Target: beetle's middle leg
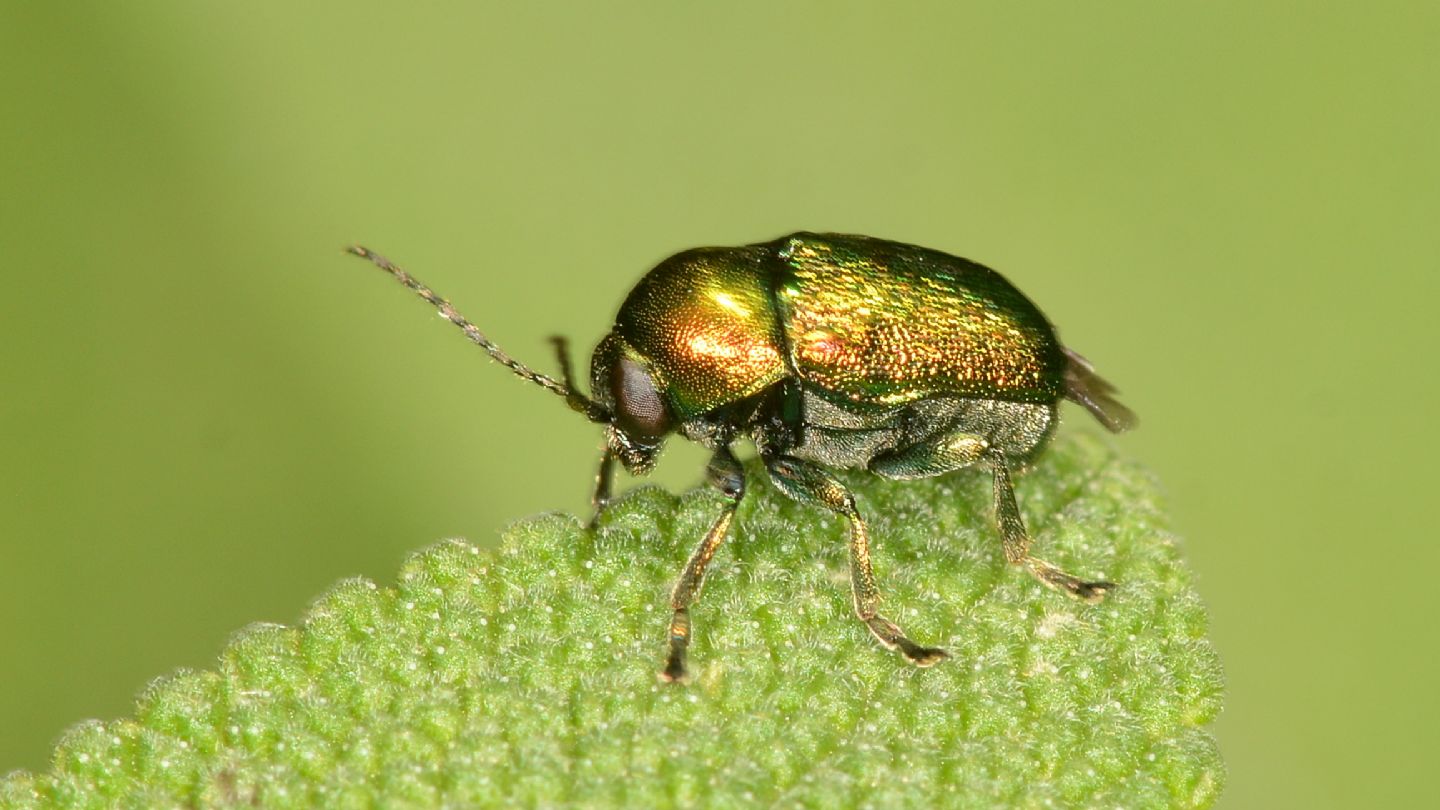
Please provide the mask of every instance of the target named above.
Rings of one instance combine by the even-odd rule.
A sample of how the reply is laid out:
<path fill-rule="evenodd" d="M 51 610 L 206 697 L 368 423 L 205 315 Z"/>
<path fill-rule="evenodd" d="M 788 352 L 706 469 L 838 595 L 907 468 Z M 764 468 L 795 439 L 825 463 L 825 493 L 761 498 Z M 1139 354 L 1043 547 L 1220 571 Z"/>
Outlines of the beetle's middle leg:
<path fill-rule="evenodd" d="M 871 564 L 868 528 L 859 513 L 853 496 L 844 485 L 817 465 L 788 456 L 766 456 L 765 462 L 772 479 L 782 491 L 799 502 L 822 506 L 846 518 L 849 523 L 850 538 L 849 547 L 853 604 L 855 612 L 876 639 L 889 649 L 898 649 L 913 665 L 929 667 L 948 655 L 943 649 L 921 646 L 910 640 L 898 625 L 878 613 L 880 595 Z"/>
<path fill-rule="evenodd" d="M 979 463 L 988 464 L 993 474 L 995 521 L 1000 532 L 1006 558 L 1009 563 L 1023 566 L 1044 585 L 1091 603 L 1099 602 L 1114 585 L 1103 581 L 1085 581 L 1029 554 L 1031 541 L 1020 515 L 1010 478 L 1009 461 L 980 435 L 959 432 L 945 435 L 876 457 L 869 465 L 870 470 L 885 477 L 902 480 L 934 476 Z"/>
<path fill-rule="evenodd" d="M 671 604 L 674 612 L 669 631 L 669 652 L 666 664 L 659 676 L 666 682 L 674 682 L 686 677 L 685 656 L 691 636 L 689 607 L 699 595 L 708 565 L 726 536 L 732 520 L 745 491 L 745 481 L 743 467 L 727 447 L 721 446 L 713 455 L 707 467 L 707 481 L 718 489 L 726 499 L 726 505 L 694 550 L 672 591 Z"/>

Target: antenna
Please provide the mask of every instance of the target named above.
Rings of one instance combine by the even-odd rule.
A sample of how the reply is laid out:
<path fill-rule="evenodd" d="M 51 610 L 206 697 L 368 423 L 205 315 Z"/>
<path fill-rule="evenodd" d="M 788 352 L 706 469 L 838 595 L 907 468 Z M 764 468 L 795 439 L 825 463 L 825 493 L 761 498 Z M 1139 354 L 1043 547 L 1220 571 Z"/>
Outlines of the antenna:
<path fill-rule="evenodd" d="M 468 339 L 518 376 L 564 398 L 569 406 L 593 422 L 609 423 L 612 417 L 609 411 L 574 388 L 567 361 L 564 368 L 565 384 L 534 370 L 511 357 L 490 340 L 451 305 L 449 301 L 441 297 L 411 275 L 382 256 L 361 245 L 352 245 L 345 248 L 346 252 L 367 259 L 438 309 L 441 315 L 463 331 Z"/>

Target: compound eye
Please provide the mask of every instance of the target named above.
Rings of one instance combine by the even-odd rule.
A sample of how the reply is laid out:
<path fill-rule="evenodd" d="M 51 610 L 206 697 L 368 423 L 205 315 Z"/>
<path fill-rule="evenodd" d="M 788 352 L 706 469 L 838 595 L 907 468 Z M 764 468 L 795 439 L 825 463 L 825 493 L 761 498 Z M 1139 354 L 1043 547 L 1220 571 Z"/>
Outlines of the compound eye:
<path fill-rule="evenodd" d="M 655 443 L 670 430 L 670 416 L 649 372 L 642 364 L 630 358 L 622 356 L 618 359 L 612 381 L 616 407 L 616 424 L 633 440 L 644 443 Z"/>

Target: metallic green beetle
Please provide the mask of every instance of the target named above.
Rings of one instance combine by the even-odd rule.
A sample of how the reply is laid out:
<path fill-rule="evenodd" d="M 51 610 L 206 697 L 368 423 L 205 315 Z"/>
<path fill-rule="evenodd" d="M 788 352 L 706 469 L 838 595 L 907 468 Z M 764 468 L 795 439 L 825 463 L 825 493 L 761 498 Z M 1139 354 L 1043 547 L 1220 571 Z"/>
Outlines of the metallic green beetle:
<path fill-rule="evenodd" d="M 918 645 L 878 610 L 880 596 L 871 567 L 868 532 L 852 494 L 828 470 L 855 467 L 892 479 L 924 478 L 982 463 L 993 473 L 995 517 L 1007 559 L 1051 587 L 1088 602 L 1100 601 L 1113 584 L 1083 580 L 1029 554 L 1030 543 L 1011 486 L 1011 470 L 1040 451 L 1056 425 L 1059 399 L 1077 401 L 1114 433 L 1132 427 L 1136 419 L 1081 356 L 1063 347 L 1042 312 L 998 273 L 974 262 L 930 249 L 862 236 L 802 232 L 750 246 L 686 250 L 661 262 L 640 281 L 619 310 L 614 328 L 593 353 L 589 398 L 575 385 L 563 339 L 556 339 L 563 382 L 536 372 L 505 354 L 443 299 L 379 255 L 357 245 L 349 250 L 376 263 L 433 305 L 478 345 L 516 374 L 565 398 L 570 407 L 606 427 L 607 441 L 592 499 L 597 515 L 609 501 L 615 459 L 637 476 L 650 472 L 667 435 L 674 431 L 714 451 L 706 475 L 726 500 L 721 512 L 692 553 L 672 592 L 668 658 L 660 676 L 669 682 L 682 679 L 691 631 L 689 610 L 745 492 L 745 474 L 730 445 L 743 437 L 753 441 L 775 486 L 793 499 L 830 510 L 848 519 L 853 607 L 875 638 L 922 668 L 947 656 L 941 649 Z"/>

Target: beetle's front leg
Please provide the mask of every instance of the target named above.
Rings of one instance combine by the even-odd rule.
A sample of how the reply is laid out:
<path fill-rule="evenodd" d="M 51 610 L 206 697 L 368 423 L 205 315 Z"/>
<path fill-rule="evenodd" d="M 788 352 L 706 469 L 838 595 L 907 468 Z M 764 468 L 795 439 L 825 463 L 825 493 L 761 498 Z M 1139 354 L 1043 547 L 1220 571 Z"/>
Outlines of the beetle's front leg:
<path fill-rule="evenodd" d="M 592 494 L 592 513 L 587 528 L 594 528 L 598 523 L 602 513 L 608 505 L 611 499 L 614 471 L 615 453 L 607 446 L 604 451 L 597 470 L 595 484 Z"/>
<path fill-rule="evenodd" d="M 1008 462 L 1000 454 L 991 454 L 986 457 L 993 471 L 995 515 L 1007 560 L 1012 564 L 1023 565 L 1045 585 L 1092 604 L 1101 601 L 1107 593 L 1115 587 L 1113 583 L 1101 581 L 1085 581 L 1029 554 L 1031 542 L 1019 512 L 1010 478 Z"/>
<path fill-rule="evenodd" d="M 838 480 L 816 465 L 788 456 L 770 456 L 765 459 L 768 471 L 779 488 L 797 501 L 822 506 L 846 518 L 849 524 L 849 543 L 853 609 L 877 640 L 890 649 L 897 649 L 912 663 L 921 667 L 928 667 L 948 656 L 943 649 L 920 646 L 909 639 L 898 625 L 878 613 L 878 607 L 881 599 L 871 563 L 868 529 L 857 509 L 853 495 Z"/>
<path fill-rule="evenodd" d="M 699 595 L 707 567 L 726 535 L 745 490 L 744 469 L 728 448 L 723 446 L 715 451 L 707 467 L 707 481 L 719 490 L 726 499 L 726 505 L 692 553 L 671 594 L 671 605 L 674 611 L 669 631 L 669 652 L 665 667 L 659 675 L 665 682 L 674 682 L 686 677 L 685 656 L 691 636 L 689 607 Z"/>

